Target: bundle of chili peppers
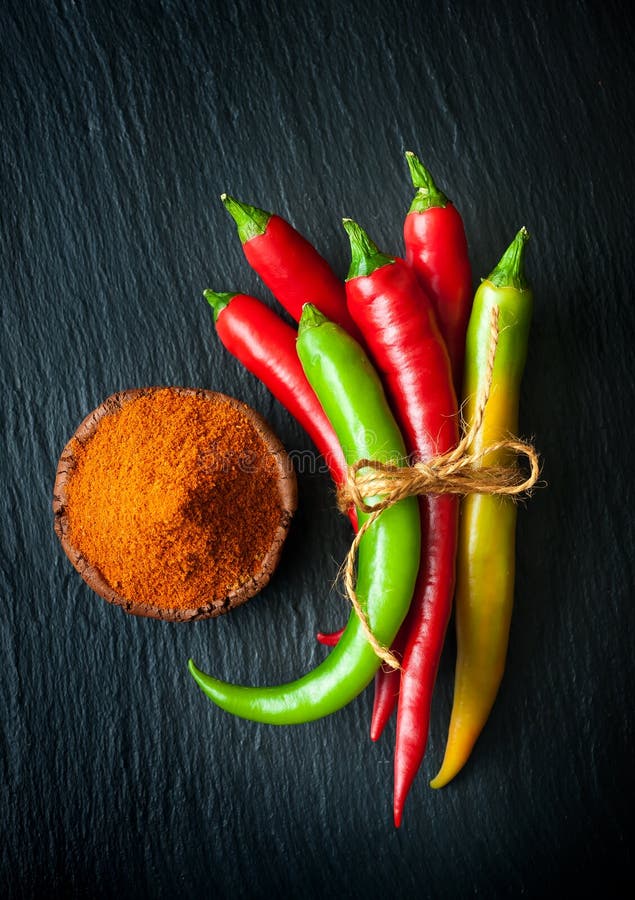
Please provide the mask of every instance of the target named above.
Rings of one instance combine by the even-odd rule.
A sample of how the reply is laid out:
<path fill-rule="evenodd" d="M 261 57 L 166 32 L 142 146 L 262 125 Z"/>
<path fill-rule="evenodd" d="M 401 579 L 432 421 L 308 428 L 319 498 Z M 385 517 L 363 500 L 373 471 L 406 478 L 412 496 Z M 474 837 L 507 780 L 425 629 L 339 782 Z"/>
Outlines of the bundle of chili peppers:
<path fill-rule="evenodd" d="M 309 242 L 282 218 L 223 195 L 222 200 L 236 224 L 247 260 L 299 326 L 297 331 L 259 300 L 241 293 L 204 292 L 214 311 L 217 332 L 225 347 L 264 383 L 306 430 L 327 462 L 335 485 L 342 489 L 352 465 L 377 460 L 401 466 L 422 463 L 454 449 L 459 439 L 459 407 L 468 426 L 474 421 L 476 400 L 485 385 L 488 398 L 478 425 L 478 466 L 514 466 L 508 449 L 498 443 L 517 430 L 519 388 L 526 352 L 533 299 L 522 268 L 527 232 L 522 228 L 474 296 L 465 229 L 460 215 L 413 153 L 406 155 L 416 193 L 404 221 L 405 259 L 383 253 L 359 225 L 349 219 L 342 221 L 351 245 L 351 264 L 344 284 Z M 303 723 L 338 710 L 376 679 L 370 734 L 377 741 L 396 706 L 397 724 L 394 763 L 394 821 L 401 824 L 404 803 L 425 754 L 433 689 L 454 600 L 457 634 L 455 689 L 445 759 L 432 787 L 445 786 L 464 766 L 492 708 L 503 673 L 513 599 L 516 506 L 511 498 L 472 493 L 464 497 L 444 492 L 400 499 L 377 514 L 370 505 L 347 508 L 356 535 L 358 609 L 352 610 L 346 627 L 332 635 L 319 633 L 318 640 L 333 647 L 328 657 L 306 676 L 283 686 L 254 688 L 227 684 L 203 673 L 190 661 L 190 672 L 206 695 L 222 708 L 245 718 L 277 724 Z M 493 353 L 490 330 L 494 312 L 497 329 Z M 383 664 L 378 648 L 385 647 L 391 666 Z"/>

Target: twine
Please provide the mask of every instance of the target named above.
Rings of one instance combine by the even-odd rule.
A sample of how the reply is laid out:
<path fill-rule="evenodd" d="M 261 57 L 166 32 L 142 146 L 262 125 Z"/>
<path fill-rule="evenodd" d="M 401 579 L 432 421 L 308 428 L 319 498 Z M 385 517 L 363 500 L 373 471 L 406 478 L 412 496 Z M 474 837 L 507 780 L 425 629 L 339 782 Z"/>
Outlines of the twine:
<path fill-rule="evenodd" d="M 360 621 L 367 638 L 377 656 L 392 669 L 400 669 L 400 663 L 393 653 L 379 642 L 372 631 L 355 589 L 356 580 L 355 573 L 357 553 L 363 536 L 384 511 L 405 498 L 430 494 L 482 494 L 516 496 L 529 493 L 536 483 L 540 472 L 539 457 L 533 445 L 513 438 L 496 441 L 478 452 L 472 449 L 482 430 L 485 410 L 490 394 L 499 333 L 499 309 L 494 305 L 491 310 L 488 355 L 481 391 L 477 398 L 473 420 L 454 449 L 412 465 L 401 466 L 369 459 L 361 459 L 347 469 L 346 479 L 338 491 L 338 507 L 345 513 L 352 504 L 369 515 L 356 534 L 341 570 L 345 591 Z M 496 451 L 506 451 L 515 460 L 524 456 L 529 464 L 529 474 L 525 477 L 515 461 L 506 466 L 483 466 L 483 457 Z M 371 503 L 367 501 L 379 497 Z"/>

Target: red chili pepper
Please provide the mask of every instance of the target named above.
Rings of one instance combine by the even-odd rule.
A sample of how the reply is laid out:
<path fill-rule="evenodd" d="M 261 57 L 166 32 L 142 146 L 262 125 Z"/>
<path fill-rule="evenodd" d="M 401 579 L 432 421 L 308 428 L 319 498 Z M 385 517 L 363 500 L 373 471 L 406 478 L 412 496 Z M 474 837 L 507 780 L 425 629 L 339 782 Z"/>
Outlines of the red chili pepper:
<path fill-rule="evenodd" d="M 419 279 L 434 307 L 438 324 L 450 353 L 456 396 L 461 395 L 466 332 L 473 297 L 471 271 L 463 222 L 457 210 L 436 186 L 429 173 L 413 153 L 409 151 L 406 155 L 414 184 L 418 189 L 404 224 L 406 260 L 415 270 Z M 375 700 L 371 725 L 371 740 L 379 739 L 397 701 L 399 672 L 382 670 L 376 675 Z M 402 630 L 393 648 L 395 652 L 404 652 L 404 634 Z"/>
<path fill-rule="evenodd" d="M 393 712 L 398 700 L 400 687 L 400 670 L 382 668 L 376 673 L 375 682 L 374 702 L 371 718 L 370 735 L 371 741 L 378 741 Z M 391 651 L 398 659 L 403 660 L 410 628 L 409 618 L 406 618 L 391 647 Z M 422 549 L 424 549 L 426 536 L 422 533 Z"/>
<path fill-rule="evenodd" d="M 414 154 L 409 151 L 406 155 L 413 183 L 417 190 L 404 223 L 404 236 L 407 262 L 414 268 L 435 309 L 438 324 L 449 351 L 456 394 L 461 396 L 466 333 L 473 298 L 472 275 L 463 220 L 456 208 L 436 186 L 429 173 Z"/>
<path fill-rule="evenodd" d="M 340 639 L 345 629 L 341 627 L 338 631 L 330 633 L 318 632 L 316 635 L 318 642 L 326 646 L 336 646 Z"/>
<path fill-rule="evenodd" d="M 351 240 L 352 260 L 346 285 L 348 308 L 360 329 L 384 383 L 409 451 L 419 461 L 453 448 L 458 440 L 457 407 L 448 353 L 437 325 L 432 305 L 409 266 L 404 261 L 383 254 L 356 223 L 345 219 L 344 224 Z M 432 692 L 450 613 L 453 592 L 458 512 L 458 499 L 450 495 L 423 497 L 420 505 L 424 538 L 420 571 L 407 622 L 399 639 L 405 647 L 400 679 L 395 761 L 394 817 L 396 826 L 400 825 L 405 799 L 423 758 L 427 739 Z"/>
<path fill-rule="evenodd" d="M 327 262 L 317 251 L 306 238 L 281 217 L 240 202 L 224 193 L 220 198 L 236 223 L 243 250 L 249 263 L 281 304 L 297 322 L 301 318 L 303 304 L 311 302 L 329 319 L 340 325 L 357 339 L 360 335 L 347 310 L 344 284 L 334 273 Z"/>
<path fill-rule="evenodd" d="M 343 451 L 333 429 L 305 375 L 296 351 L 297 332 L 257 298 L 244 294 L 222 293 L 206 290 L 203 294 L 214 311 L 216 330 L 223 344 L 252 374 L 256 375 L 308 433 L 325 461 L 334 482 L 338 486 L 344 481 L 346 466 Z M 355 509 L 349 513 L 353 527 L 358 527 Z"/>

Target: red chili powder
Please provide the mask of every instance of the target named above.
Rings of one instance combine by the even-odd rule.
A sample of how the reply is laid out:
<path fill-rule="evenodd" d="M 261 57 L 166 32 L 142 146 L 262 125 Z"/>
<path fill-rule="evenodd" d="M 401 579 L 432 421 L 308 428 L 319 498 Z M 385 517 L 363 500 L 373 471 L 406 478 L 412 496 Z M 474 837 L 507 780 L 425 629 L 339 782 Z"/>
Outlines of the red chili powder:
<path fill-rule="evenodd" d="M 177 392 L 168 388 L 138 397 L 101 420 L 94 435 L 84 444 L 73 440 L 76 467 L 68 485 L 67 511 L 70 541 L 124 599 L 167 609 L 192 609 L 223 598 L 258 573 L 281 519 L 281 502 L 277 483 L 278 473 L 275 458 L 251 422 L 225 399 Z"/>

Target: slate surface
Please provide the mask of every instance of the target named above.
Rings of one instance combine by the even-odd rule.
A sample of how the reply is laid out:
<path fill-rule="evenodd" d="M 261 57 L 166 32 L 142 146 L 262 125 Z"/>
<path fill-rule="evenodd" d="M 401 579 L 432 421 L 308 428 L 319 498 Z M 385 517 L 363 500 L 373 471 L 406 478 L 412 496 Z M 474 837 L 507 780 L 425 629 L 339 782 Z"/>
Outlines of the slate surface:
<path fill-rule="evenodd" d="M 0 8 L 2 179 L 2 542 L 0 640 L 0 894 L 11 897 L 424 897 L 544 897 L 578 891 L 625 877 L 633 782 L 633 542 L 631 456 L 634 333 L 632 240 L 633 60 L 626 6 L 618 3 L 334 2 L 32 2 L 5 1 Z M 344 621 L 343 601 L 329 588 L 349 539 L 325 477 L 301 475 L 299 511 L 277 577 L 259 597 L 220 620 L 179 626 L 129 617 L 90 593 L 65 558 L 53 534 L 50 498 L 57 457 L 81 418 L 114 390 L 156 383 L 215 388 L 236 395 L 265 414 L 289 449 L 311 449 L 307 438 L 262 387 L 222 350 L 200 291 L 206 287 L 250 291 L 274 303 L 248 268 L 218 195 L 224 190 L 288 217 L 345 275 L 348 248 L 339 217 L 353 215 L 388 251 L 401 252 L 401 222 L 412 195 L 402 152 L 417 150 L 464 214 L 475 275 L 486 274 L 521 223 L 533 233 L 527 267 L 535 288 L 536 312 L 522 397 L 522 430 L 542 451 L 547 484 L 520 513 L 516 602 L 506 677 L 491 720 L 462 776 L 440 793 L 426 787 L 441 760 L 451 698 L 453 638 L 442 661 L 427 754 L 398 833 L 391 824 L 393 724 L 376 746 L 367 737 L 372 690 L 339 714 L 307 726 L 280 729 L 234 720 L 205 701 L 186 672 L 188 656 L 225 678 L 270 682 L 300 674 L 324 656 L 313 633 Z"/>

